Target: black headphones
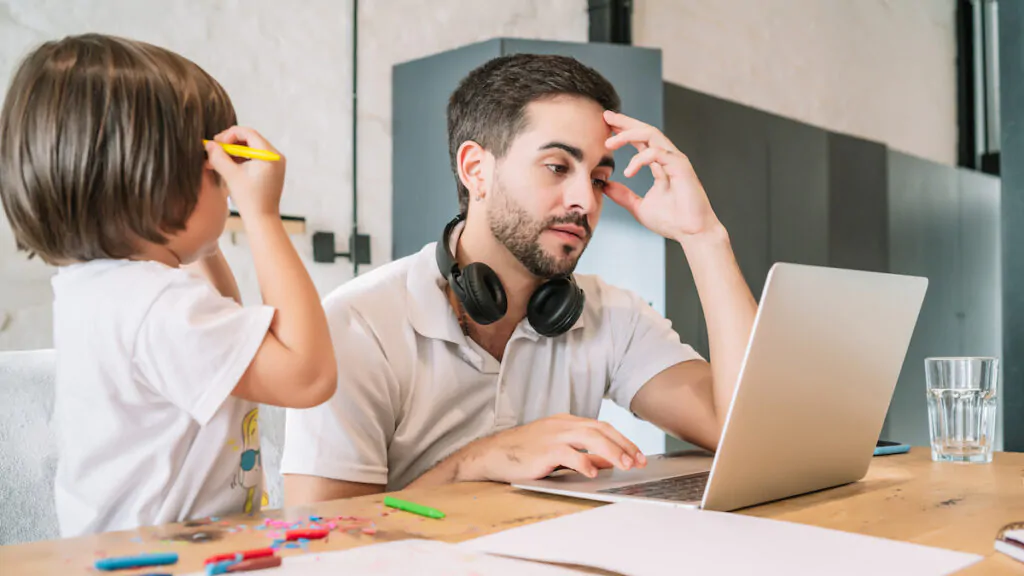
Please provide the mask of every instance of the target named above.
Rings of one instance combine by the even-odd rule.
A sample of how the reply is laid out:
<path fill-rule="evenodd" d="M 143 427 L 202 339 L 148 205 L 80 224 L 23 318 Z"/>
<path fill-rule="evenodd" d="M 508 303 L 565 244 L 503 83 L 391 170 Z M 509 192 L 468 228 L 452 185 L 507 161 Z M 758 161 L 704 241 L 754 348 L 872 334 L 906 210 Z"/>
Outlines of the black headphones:
<path fill-rule="evenodd" d="M 496 273 L 486 264 L 475 262 L 461 270 L 450 248 L 451 233 L 465 217 L 460 215 L 448 223 L 436 248 L 436 259 L 440 271 L 469 316 L 476 322 L 483 325 L 490 324 L 502 318 L 507 311 L 507 298 L 503 287 Z M 553 337 L 563 334 L 573 327 L 584 309 L 585 295 L 570 274 L 551 279 L 538 287 L 529 300 L 527 317 L 532 327 L 540 334 L 547 337 Z"/>

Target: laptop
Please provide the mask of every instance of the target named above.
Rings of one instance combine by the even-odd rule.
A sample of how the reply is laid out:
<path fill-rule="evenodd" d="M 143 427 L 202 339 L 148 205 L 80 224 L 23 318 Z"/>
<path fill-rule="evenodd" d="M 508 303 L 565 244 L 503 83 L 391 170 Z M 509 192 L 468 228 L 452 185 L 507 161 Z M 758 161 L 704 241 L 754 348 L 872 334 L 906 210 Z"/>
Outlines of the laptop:
<path fill-rule="evenodd" d="M 693 450 L 650 457 L 645 468 L 626 471 L 604 469 L 593 480 L 568 469 L 542 479 L 512 484 L 519 489 L 611 502 L 639 500 L 695 508 L 729 511 L 861 480 L 866 473 L 921 309 L 928 282 L 925 278 L 780 263 L 770 269 L 716 454 Z"/>

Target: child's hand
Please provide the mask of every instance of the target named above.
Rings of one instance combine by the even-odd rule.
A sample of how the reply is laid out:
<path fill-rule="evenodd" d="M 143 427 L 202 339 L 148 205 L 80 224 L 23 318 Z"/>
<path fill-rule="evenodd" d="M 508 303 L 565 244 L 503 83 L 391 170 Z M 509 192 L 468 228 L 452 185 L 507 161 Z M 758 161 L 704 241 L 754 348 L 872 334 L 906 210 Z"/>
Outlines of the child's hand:
<path fill-rule="evenodd" d="M 281 195 L 283 187 L 286 161 L 283 154 L 280 160 L 272 162 L 256 160 L 236 159 L 227 154 L 220 145 L 208 143 L 206 147 L 209 162 L 215 171 L 224 179 L 232 198 L 242 217 L 264 215 L 278 216 Z M 213 137 L 215 142 L 230 144 L 238 144 L 281 154 L 256 131 L 250 128 L 234 126 Z"/>

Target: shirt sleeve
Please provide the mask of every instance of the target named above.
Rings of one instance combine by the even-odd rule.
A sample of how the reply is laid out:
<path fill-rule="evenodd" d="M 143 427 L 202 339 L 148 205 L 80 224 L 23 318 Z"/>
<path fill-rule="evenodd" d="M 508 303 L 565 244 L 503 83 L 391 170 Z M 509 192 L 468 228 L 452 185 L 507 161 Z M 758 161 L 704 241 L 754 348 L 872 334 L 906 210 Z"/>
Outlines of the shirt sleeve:
<path fill-rule="evenodd" d="M 353 482 L 383 485 L 388 483 L 388 446 L 395 433 L 400 403 L 398 382 L 375 334 L 359 313 L 341 304 L 326 308 L 337 360 L 339 380 L 336 392 L 327 402 L 309 409 L 289 409 L 287 413 L 285 445 L 282 463 L 282 473 L 307 475 Z"/>
<path fill-rule="evenodd" d="M 206 281 L 183 274 L 181 278 L 171 283 L 157 296 L 142 322 L 136 339 L 133 357 L 135 369 L 153 390 L 189 414 L 201 425 L 206 425 L 231 393 L 247 369 L 263 341 L 274 315 L 274 308 L 266 306 L 244 307 L 219 293 Z"/>
<path fill-rule="evenodd" d="M 610 297 L 606 309 L 613 327 L 614 349 L 619 352 L 618 364 L 613 370 L 609 385 L 607 396 L 624 409 L 628 410 L 636 393 L 657 374 L 679 363 L 703 359 L 691 346 L 681 342 L 679 335 L 672 328 L 670 321 L 657 313 L 647 302 L 634 293 L 606 286 L 603 288 L 618 292 Z"/>

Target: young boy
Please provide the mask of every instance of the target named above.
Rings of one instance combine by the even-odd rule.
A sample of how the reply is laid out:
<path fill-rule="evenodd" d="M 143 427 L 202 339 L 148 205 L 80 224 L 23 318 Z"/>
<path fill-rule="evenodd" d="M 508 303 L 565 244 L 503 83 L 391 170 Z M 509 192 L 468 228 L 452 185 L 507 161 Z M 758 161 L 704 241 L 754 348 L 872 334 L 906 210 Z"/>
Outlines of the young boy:
<path fill-rule="evenodd" d="M 203 139 L 273 150 L 271 145 L 252 129 L 237 127 L 232 103 L 220 85 L 195 64 L 174 53 L 140 42 L 92 34 L 46 43 L 23 60 L 9 88 L 0 117 L 0 198 L 20 248 L 60 268 L 54 279 L 54 339 L 57 352 L 57 399 L 55 409 L 60 455 L 55 490 L 61 531 L 64 537 L 259 509 L 261 489 L 257 403 L 308 408 L 329 399 L 336 387 L 336 366 L 327 325 L 315 288 L 283 228 L 278 213 L 286 162 L 234 161 L 218 144 L 203 145 Z M 233 276 L 217 246 L 227 218 L 229 193 L 244 220 L 265 305 L 242 308 Z M 208 283 L 181 268 L 192 263 L 207 275 Z"/>

